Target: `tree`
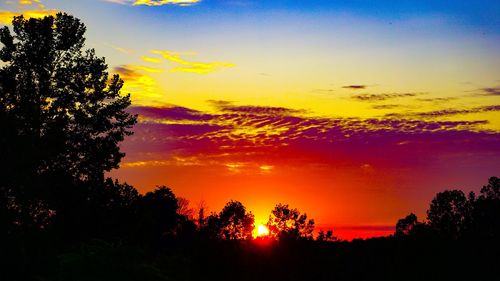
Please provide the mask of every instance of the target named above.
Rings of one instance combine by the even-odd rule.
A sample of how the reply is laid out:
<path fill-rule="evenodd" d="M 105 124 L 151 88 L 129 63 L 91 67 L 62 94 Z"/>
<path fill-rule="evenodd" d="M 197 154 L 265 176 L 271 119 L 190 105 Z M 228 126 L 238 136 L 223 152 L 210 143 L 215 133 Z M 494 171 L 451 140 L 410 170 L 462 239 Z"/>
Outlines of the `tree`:
<path fill-rule="evenodd" d="M 6 27 L 0 29 L 0 41 L 3 46 L 0 52 L 0 58 L 3 62 L 0 72 L 0 157 L 2 163 L 0 169 L 0 196 L 7 200 L 10 213 L 15 213 L 14 225 L 35 225 L 41 228 L 53 214 L 58 214 L 57 203 L 64 199 L 59 196 L 61 190 L 82 183 L 103 184 L 105 172 L 117 167 L 124 154 L 120 151 L 118 143 L 131 133 L 130 129 L 137 119 L 124 110 L 130 105 L 130 96 L 119 93 L 124 83 L 117 75 L 109 77 L 105 60 L 96 56 L 94 49 L 84 50 L 85 40 L 84 35 L 86 28 L 79 20 L 69 15 L 60 13 L 55 16 L 50 16 L 40 19 L 26 19 L 22 16 L 15 17 L 12 23 L 13 33 Z"/>
<path fill-rule="evenodd" d="M 139 208 L 140 231 L 149 239 L 157 239 L 167 235 L 173 235 L 177 226 L 179 217 L 177 213 L 178 207 L 178 201 L 171 189 L 164 186 L 159 186 L 152 192 L 148 192 L 140 199 Z"/>
<path fill-rule="evenodd" d="M 429 209 L 427 212 L 427 216 L 430 226 L 436 230 L 441 236 L 449 238 L 459 238 L 464 232 L 470 222 L 471 214 L 471 205 L 462 191 L 458 190 L 448 190 L 443 192 L 438 193 L 432 201 Z"/>
<path fill-rule="evenodd" d="M 491 177 L 488 182 L 488 185 L 483 186 L 481 190 L 481 194 L 480 197 L 481 199 L 500 200 L 500 178 L 496 177 Z"/>
<path fill-rule="evenodd" d="M 418 219 L 416 215 L 412 213 L 409 214 L 409 215 L 402 219 L 398 220 L 397 224 L 396 225 L 396 231 L 395 235 L 398 236 L 407 236 L 411 234 L 415 227 L 419 224 Z"/>
<path fill-rule="evenodd" d="M 500 179 L 496 177 L 491 177 L 488 182 L 488 184 L 482 187 L 480 196 L 474 201 L 473 206 L 472 225 L 473 223 L 473 235 L 477 236 L 481 239 L 487 238 L 488 239 L 498 239 L 500 235 Z"/>
<path fill-rule="evenodd" d="M 181 197 L 177 197 L 178 208 L 177 213 L 182 216 L 183 216 L 187 219 L 192 220 L 194 219 L 194 209 L 190 207 L 190 203 L 188 199 Z"/>
<path fill-rule="evenodd" d="M 302 214 L 296 209 L 291 209 L 288 205 L 278 204 L 272 211 L 267 224 L 271 236 L 276 237 L 279 239 L 292 240 L 307 239 L 311 239 L 313 238 L 312 234 L 314 229 L 314 220 L 311 219 L 307 220 L 307 214 Z"/>
<path fill-rule="evenodd" d="M 317 241 L 322 242 L 329 242 L 338 241 L 338 238 L 333 235 L 333 230 L 328 230 L 325 232 L 324 230 L 320 230 L 316 239 Z"/>
<path fill-rule="evenodd" d="M 237 201 L 229 201 L 219 214 L 213 214 L 207 218 L 206 231 L 210 237 L 228 240 L 244 240 L 252 238 L 252 233 L 254 226 L 254 217 L 252 213 L 246 211 L 246 209 L 242 203 Z"/>

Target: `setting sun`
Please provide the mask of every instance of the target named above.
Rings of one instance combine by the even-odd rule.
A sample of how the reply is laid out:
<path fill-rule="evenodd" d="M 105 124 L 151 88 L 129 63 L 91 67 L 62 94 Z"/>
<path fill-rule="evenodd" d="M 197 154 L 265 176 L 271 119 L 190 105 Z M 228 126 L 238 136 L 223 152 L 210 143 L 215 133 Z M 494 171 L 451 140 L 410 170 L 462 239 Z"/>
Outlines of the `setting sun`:
<path fill-rule="evenodd" d="M 261 224 L 257 227 L 257 235 L 255 236 L 260 237 L 268 236 L 269 234 L 269 230 L 265 225 Z"/>

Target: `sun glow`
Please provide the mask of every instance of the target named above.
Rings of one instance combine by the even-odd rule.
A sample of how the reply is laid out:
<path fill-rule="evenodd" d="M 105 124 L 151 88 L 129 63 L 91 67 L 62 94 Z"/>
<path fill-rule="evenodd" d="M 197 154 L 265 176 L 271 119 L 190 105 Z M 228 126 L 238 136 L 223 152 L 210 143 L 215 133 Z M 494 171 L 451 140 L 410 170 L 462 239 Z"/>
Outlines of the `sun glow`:
<path fill-rule="evenodd" d="M 256 237 L 264 237 L 269 235 L 269 230 L 265 225 L 261 224 L 257 227 L 257 233 Z"/>

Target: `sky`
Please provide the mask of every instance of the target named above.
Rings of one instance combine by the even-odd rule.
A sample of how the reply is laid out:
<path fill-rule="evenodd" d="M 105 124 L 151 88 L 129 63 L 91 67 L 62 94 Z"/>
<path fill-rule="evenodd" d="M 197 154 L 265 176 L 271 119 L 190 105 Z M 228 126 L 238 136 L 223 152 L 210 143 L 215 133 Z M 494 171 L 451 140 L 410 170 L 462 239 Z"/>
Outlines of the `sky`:
<path fill-rule="evenodd" d="M 24 14 L 33 18 L 64 11 L 81 19 L 87 26 L 87 46 L 106 58 L 111 73 L 119 74 L 125 82 L 124 93 L 131 93 L 133 103 L 129 111 L 139 115 L 139 122 L 121 147 L 127 155 L 119 168 L 109 174 L 133 185 L 142 192 L 152 191 L 157 185 L 168 185 L 179 196 L 189 199 L 194 207 L 204 202 L 210 211 L 217 212 L 230 200 L 239 200 L 255 214 L 257 223 L 265 223 L 273 206 L 284 202 L 315 219 L 318 228 L 332 228 L 341 238 L 368 237 L 391 233 L 397 220 L 414 211 L 422 221 L 430 201 L 437 192 L 455 188 L 478 192 L 490 176 L 500 176 L 500 2 L 481 0 L 472 1 L 386 0 L 315 1 L 289 0 L 264 1 L 244 0 L 40 0 L 0 1 L 0 24 L 9 25 L 13 15 Z"/>

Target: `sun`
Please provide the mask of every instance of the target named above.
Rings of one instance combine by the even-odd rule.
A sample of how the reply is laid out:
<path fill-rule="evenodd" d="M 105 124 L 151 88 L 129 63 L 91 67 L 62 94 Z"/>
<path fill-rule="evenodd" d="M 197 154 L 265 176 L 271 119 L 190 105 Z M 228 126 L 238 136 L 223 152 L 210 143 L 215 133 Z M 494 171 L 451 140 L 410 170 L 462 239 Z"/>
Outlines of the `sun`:
<path fill-rule="evenodd" d="M 257 227 L 257 237 L 261 237 L 268 236 L 269 234 L 269 230 L 265 225 L 261 224 Z"/>

